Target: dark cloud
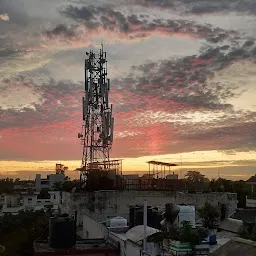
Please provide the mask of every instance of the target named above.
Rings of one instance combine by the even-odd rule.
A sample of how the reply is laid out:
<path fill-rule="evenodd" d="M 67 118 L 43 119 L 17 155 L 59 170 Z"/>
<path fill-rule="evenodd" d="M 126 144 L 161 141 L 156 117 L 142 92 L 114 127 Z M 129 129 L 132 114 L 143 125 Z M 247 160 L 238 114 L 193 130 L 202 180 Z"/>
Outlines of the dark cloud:
<path fill-rule="evenodd" d="M 132 71 L 136 74 L 120 79 L 113 80 L 110 95 L 111 102 L 114 103 L 114 115 L 116 119 L 115 140 L 113 151 L 113 157 L 136 157 L 146 155 L 152 155 L 185 152 L 197 150 L 226 150 L 236 148 L 245 148 L 248 142 L 256 142 L 255 132 L 255 113 L 238 112 L 233 110 L 232 105 L 224 103 L 226 100 L 236 96 L 231 87 L 225 85 L 208 83 L 208 79 L 213 77 L 215 71 L 227 66 L 240 57 L 232 52 L 236 50 L 226 47 L 205 49 L 199 56 L 192 56 L 174 60 L 161 61 L 157 63 L 150 63 L 134 67 Z M 70 81 L 56 81 L 52 79 L 40 84 L 26 77 L 20 76 L 15 78 L 3 79 L 1 94 L 13 87 L 14 91 L 18 87 L 33 89 L 33 93 L 41 96 L 40 102 L 36 102 L 30 107 L 24 107 L 20 109 L 0 109 L 0 115 L 1 123 L 0 132 L 3 142 L 8 138 L 9 144 L 3 143 L 4 147 L 2 152 L 14 152 L 23 159 L 44 159 L 51 154 L 51 159 L 76 159 L 80 152 L 79 146 L 76 139 L 76 134 L 81 124 L 81 107 L 82 83 L 74 83 Z M 200 122 L 196 122 L 185 114 L 195 112 L 212 114 L 223 113 L 221 118 L 207 120 Z M 40 150 L 36 151 L 32 148 L 40 144 Z M 253 52 L 251 46 L 243 51 Z M 74 147 L 74 151 L 70 152 L 70 147 Z M 244 57 L 249 55 L 243 53 Z"/>
<path fill-rule="evenodd" d="M 84 25 L 89 28 L 96 28 L 102 25 L 104 29 L 112 29 L 116 27 L 117 26 L 119 27 L 120 31 L 127 32 L 129 27 L 129 24 L 126 16 L 119 11 L 116 11 L 110 7 L 106 6 L 104 7 L 100 7 L 88 6 L 80 8 L 69 5 L 61 12 L 65 15 L 77 21 L 84 22 Z M 134 17 L 131 16 L 131 22 L 134 22 Z"/>
<path fill-rule="evenodd" d="M 95 14 L 99 13 L 99 10 L 101 10 L 101 8 L 97 8 L 93 6 L 85 7 L 80 8 L 69 5 L 61 12 L 66 15 L 68 15 L 67 16 L 76 20 L 94 20 L 95 18 Z"/>
<path fill-rule="evenodd" d="M 223 12 L 232 12 L 245 13 L 249 14 L 254 15 L 256 14 L 256 2 L 253 0 L 232 0 L 234 1 L 226 0 L 217 0 L 213 1 L 205 0 L 178 0 L 180 1 L 174 0 L 124 0 L 125 3 L 135 5 L 139 5 L 152 8 L 153 7 L 163 8 L 168 9 L 175 11 L 186 12 L 195 14 L 199 15 L 204 14 Z"/>
<path fill-rule="evenodd" d="M 113 87 L 112 95 L 120 94 L 122 98 L 112 97 L 117 113 L 127 113 L 136 109 L 140 112 L 144 112 L 148 109 L 165 111 L 175 113 L 193 109 L 202 111 L 209 110 L 216 111 L 232 109 L 232 105 L 224 103 L 227 100 L 237 96 L 234 91 L 235 87 L 231 85 L 209 83 L 208 80 L 214 77 L 214 72 L 224 68 L 238 60 L 256 56 L 255 55 L 254 45 L 250 43 L 251 46 L 234 49 L 229 47 L 223 47 L 209 48 L 205 50 L 198 56 L 191 56 L 179 59 L 166 60 L 155 63 L 149 63 L 139 66 L 132 67 L 132 72 L 139 72 L 139 75 L 126 77 L 121 79 L 116 79 L 112 81 Z M 6 79 L 2 81 L 1 93 L 6 93 L 12 86 L 17 87 L 31 87 L 35 94 L 41 95 L 41 103 L 34 103 L 33 108 L 0 110 L 1 124 L 1 128 L 10 127 L 15 127 L 17 124 L 23 126 L 30 126 L 31 122 L 42 124 L 52 122 L 56 120 L 63 121 L 69 117 L 69 113 L 75 111 L 79 112 L 80 102 L 79 97 L 82 90 L 82 85 L 74 83 L 70 81 L 60 81 L 50 80 L 49 82 L 39 85 L 32 80 L 20 76 L 13 79 Z M 63 103 L 68 101 L 72 103 L 67 104 Z M 153 99 L 154 104 L 150 103 Z"/>
<path fill-rule="evenodd" d="M 54 123 L 58 120 L 60 122 L 68 119 L 70 112 L 77 110 L 80 105 L 80 100 L 75 97 L 82 92 L 82 83 L 80 84 L 74 83 L 70 81 L 57 81 L 50 79 L 47 83 L 37 84 L 34 81 L 23 76 L 19 76 L 11 79 L 4 79 L 0 85 L 0 94 L 8 93 L 8 90 L 15 90 L 21 88 L 31 88 L 34 95 L 39 95 L 41 99 L 40 102 L 32 103 L 31 107 L 0 109 L 0 117 L 1 121 L 0 128 L 29 127 L 34 124 L 37 125 L 42 125 Z"/>
<path fill-rule="evenodd" d="M 225 127 L 211 128 L 202 129 L 202 127 L 198 130 L 194 129 L 191 133 L 183 137 L 184 140 L 191 141 L 209 141 L 209 137 L 214 140 L 214 144 L 223 149 L 240 149 L 242 151 L 256 150 L 256 132 L 255 134 L 256 126 L 256 113 L 254 113 L 254 119 L 250 122 L 248 122 L 249 116 L 246 115 L 243 117 L 240 116 L 240 123 L 237 119 L 234 124 L 226 123 Z M 250 143 L 252 145 L 249 147 Z M 226 151 L 229 152 L 231 151 Z"/>
<path fill-rule="evenodd" d="M 10 49 L 6 48 L 7 49 L 0 49 L 0 58 L 4 58 L 13 57 L 21 55 L 23 55 L 25 52 L 21 50 L 14 49 Z"/>
<path fill-rule="evenodd" d="M 64 38 L 74 39 L 78 36 L 76 32 L 75 33 L 75 28 L 78 26 L 71 26 L 67 27 L 66 25 L 60 24 L 53 29 L 48 31 L 45 31 L 44 33 L 45 35 L 50 38 L 57 36 L 60 36 Z"/>
<path fill-rule="evenodd" d="M 126 39 L 131 39 L 148 36 L 153 33 L 163 34 L 167 36 L 177 35 L 178 36 L 183 35 L 198 38 L 203 38 L 212 43 L 218 43 L 228 39 L 235 41 L 239 39 L 238 34 L 234 31 L 227 31 L 219 28 L 215 28 L 210 25 L 201 25 L 192 21 L 180 20 L 170 20 L 158 19 L 150 20 L 144 17 L 142 18 L 138 15 L 126 15 L 119 11 L 117 11 L 110 7 L 97 7 L 89 6 L 80 8 L 71 6 L 68 6 L 61 12 L 66 16 L 76 20 L 79 24 L 69 27 L 62 25 L 58 25 L 53 29 L 44 31 L 44 35 L 53 38 L 54 36 L 72 40 L 79 40 L 79 38 L 83 38 L 81 34 L 91 33 L 89 32 L 97 33 L 97 29 L 102 29 L 111 33 L 122 34 L 128 38 Z M 86 30 L 79 30 L 79 25 L 84 27 Z"/>
<path fill-rule="evenodd" d="M 245 0 L 247 1 L 241 0 L 230 1 L 228 0 L 208 1 L 204 0 L 200 0 L 198 1 L 182 1 L 186 4 L 187 4 L 188 11 L 193 13 L 196 14 L 203 14 L 219 12 L 225 12 L 229 11 L 230 12 L 235 12 L 248 13 L 254 15 L 256 14 L 256 2 L 253 0 Z"/>
<path fill-rule="evenodd" d="M 221 70 L 242 59 L 254 60 L 256 56 L 254 45 L 250 44 L 247 48 L 243 47 L 234 48 L 226 46 L 206 49 L 198 56 L 192 56 L 174 60 L 161 61 L 157 63 L 150 63 L 139 66 L 134 66 L 132 71 L 136 73 L 125 78 L 112 81 L 113 87 L 111 97 L 115 107 L 117 124 L 120 130 L 129 131 L 132 136 L 116 141 L 118 150 L 120 150 L 122 143 L 127 143 L 127 148 L 122 152 L 117 152 L 129 156 L 163 154 L 207 150 L 226 150 L 236 148 L 242 150 L 247 150 L 249 141 L 256 145 L 255 128 L 256 112 L 235 111 L 232 105 L 224 102 L 239 96 L 241 92 L 235 92 L 236 87 L 231 84 L 213 83 L 214 73 Z M 209 115 L 208 119 L 194 122 L 193 117 L 189 117 L 194 111 L 201 115 Z M 143 138 L 148 138 L 148 142 L 144 142 Z M 218 114 L 222 113 L 218 118 Z"/>
<path fill-rule="evenodd" d="M 251 47 L 240 47 L 230 49 L 228 47 L 211 47 L 202 52 L 200 56 L 189 56 L 185 58 L 161 61 L 158 63 L 149 63 L 139 66 L 133 66 L 133 71 L 140 72 L 140 75 L 126 77 L 126 78 L 113 81 L 116 90 L 120 92 L 129 90 L 129 92 L 141 96 L 150 96 L 153 98 L 165 101 L 176 102 L 190 107 L 189 108 L 219 110 L 230 109 L 231 105 L 224 103 L 228 99 L 233 98 L 238 96 L 234 91 L 236 87 L 232 85 L 227 85 L 219 83 L 214 83 L 208 80 L 213 78 L 216 71 L 223 69 L 227 67 L 236 61 L 248 58 L 256 58 L 255 48 Z M 127 107 L 131 105 L 127 98 Z M 124 104 L 119 107 L 125 110 Z M 138 104 L 144 104 L 142 99 Z"/>

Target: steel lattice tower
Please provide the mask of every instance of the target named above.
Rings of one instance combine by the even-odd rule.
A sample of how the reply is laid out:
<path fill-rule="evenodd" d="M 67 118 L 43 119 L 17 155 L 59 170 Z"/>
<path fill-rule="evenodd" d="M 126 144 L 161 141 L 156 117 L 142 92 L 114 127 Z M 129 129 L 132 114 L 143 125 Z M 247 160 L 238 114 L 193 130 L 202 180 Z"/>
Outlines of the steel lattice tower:
<path fill-rule="evenodd" d="M 114 119 L 112 116 L 112 105 L 109 104 L 108 95 L 110 88 L 110 81 L 107 77 L 107 69 L 106 52 L 103 51 L 103 46 L 102 46 L 99 54 L 96 54 L 92 51 L 86 52 L 85 65 L 85 87 L 84 96 L 82 100 L 83 104 L 83 119 L 82 132 L 78 134 L 78 138 L 80 138 L 83 146 L 82 167 L 80 170 L 80 179 L 82 182 L 86 182 L 87 173 L 92 170 L 101 168 L 108 169 L 109 158 L 109 154 L 113 141 L 113 133 Z M 101 165 L 97 165 L 97 163 L 101 163 Z"/>

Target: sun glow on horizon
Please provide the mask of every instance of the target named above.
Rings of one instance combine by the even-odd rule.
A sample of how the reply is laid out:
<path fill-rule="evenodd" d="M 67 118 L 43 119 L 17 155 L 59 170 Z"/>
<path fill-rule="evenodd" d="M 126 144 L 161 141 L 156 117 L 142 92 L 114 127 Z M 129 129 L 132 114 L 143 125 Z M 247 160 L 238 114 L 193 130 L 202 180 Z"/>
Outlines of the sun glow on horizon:
<path fill-rule="evenodd" d="M 171 154 L 150 156 L 146 156 L 135 158 L 122 158 L 123 164 L 123 174 L 137 173 L 140 174 L 148 172 L 148 166 L 147 162 L 151 160 L 166 162 L 171 163 L 176 163 L 178 167 L 172 167 L 171 170 L 183 176 L 187 170 L 198 170 L 210 177 L 217 177 L 220 170 L 223 177 L 246 178 L 255 174 L 251 171 L 238 171 L 233 174 L 230 172 L 230 168 L 238 169 L 247 166 L 253 168 L 255 165 L 256 153 L 255 151 L 243 152 L 222 152 L 214 150 L 212 151 L 202 151 L 188 152 L 180 154 Z M 46 161 L 0 161 L 0 175 L 5 176 L 9 175 L 15 177 L 21 176 L 24 178 L 32 177 L 37 173 L 45 174 L 54 172 L 55 164 L 57 163 L 61 163 L 69 167 L 69 171 L 66 173 L 72 178 L 78 178 L 79 174 L 75 171 L 81 164 L 81 160 L 77 160 L 61 161 L 63 160 L 50 161 L 44 160 Z M 224 171 L 226 167 L 227 171 Z"/>

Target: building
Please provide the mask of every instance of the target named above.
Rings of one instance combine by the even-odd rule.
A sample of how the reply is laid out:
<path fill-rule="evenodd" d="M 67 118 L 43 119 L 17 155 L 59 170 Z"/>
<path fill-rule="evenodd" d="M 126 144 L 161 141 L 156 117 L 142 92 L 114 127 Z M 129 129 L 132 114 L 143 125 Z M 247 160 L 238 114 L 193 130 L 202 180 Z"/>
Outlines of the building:
<path fill-rule="evenodd" d="M 223 220 L 220 224 L 218 228 L 220 229 L 218 230 L 223 230 L 227 232 L 232 232 L 230 233 L 238 234 L 240 229 L 243 225 L 243 221 L 241 220 L 231 218 L 227 218 Z"/>
<path fill-rule="evenodd" d="M 2 193 L 0 196 L 0 209 L 2 209 L 2 208 L 5 203 L 5 199 L 6 193 Z M 1 211 L 0 214 L 1 216 Z"/>
<path fill-rule="evenodd" d="M 166 177 L 166 179 L 171 180 L 178 180 L 178 174 L 176 174 L 173 172 L 172 174 L 168 174 Z"/>
<path fill-rule="evenodd" d="M 251 177 L 245 182 L 250 185 L 251 185 L 251 193 L 253 194 L 256 187 L 256 175 L 255 175 Z"/>
<path fill-rule="evenodd" d="M 69 168 L 64 166 L 64 165 L 57 163 L 55 169 L 55 174 L 48 174 L 46 178 L 42 178 L 41 175 L 42 174 L 36 174 L 35 183 L 35 190 L 39 193 L 42 189 L 51 190 L 54 188 L 55 183 L 64 183 L 65 179 L 65 171 L 69 170 L 67 169 Z"/>
<path fill-rule="evenodd" d="M 22 202 L 22 198 L 21 194 L 15 193 L 11 193 L 13 194 L 6 194 L 5 197 L 5 202 L 2 208 L 2 213 L 5 214 L 13 214 L 15 215 L 19 213 L 19 211 L 25 210 L 24 209 Z"/>
<path fill-rule="evenodd" d="M 128 191 L 103 190 L 87 193 L 74 193 L 62 192 L 62 198 L 61 213 L 67 213 L 72 217 L 77 210 L 78 214 L 78 220 L 82 225 L 84 215 L 92 216 L 96 221 L 101 222 L 113 217 L 121 216 L 127 219 L 129 218 L 129 207 L 132 205 L 142 205 L 145 199 L 147 200 L 148 204 L 163 210 L 167 203 L 185 204 L 194 205 L 196 209 L 203 206 L 207 200 L 209 202 L 219 208 L 220 204 L 225 206 L 227 216 L 231 215 L 237 208 L 237 197 L 236 193 L 217 192 L 215 193 L 184 193 L 172 191 L 136 191 L 132 190 Z"/>
<path fill-rule="evenodd" d="M 102 223 L 97 222 L 92 218 L 84 214 L 83 222 L 84 238 L 90 239 L 95 238 L 99 239 L 103 239 L 107 241 L 111 244 L 120 249 L 120 256 L 140 256 L 144 255 L 143 250 L 142 242 L 143 238 L 144 228 L 142 225 L 137 226 L 130 229 L 126 226 L 126 222 L 122 222 L 125 220 L 119 217 L 121 221 L 121 223 L 118 219 L 118 228 L 113 229 L 113 225 L 108 227 Z M 148 251 L 145 255 L 150 256 L 148 255 L 155 256 L 159 254 L 159 247 L 155 244 L 151 243 L 147 243 L 147 247 Z M 147 237 L 159 231 L 157 229 L 147 226 L 146 231 Z M 116 218 L 112 218 L 111 220 L 116 220 Z"/>
<path fill-rule="evenodd" d="M 209 255 L 214 256 L 228 256 L 226 255 L 239 256 L 243 255 L 246 256 L 255 256 L 256 254 L 256 242 L 250 240 L 246 240 L 241 238 L 233 238 L 222 246 Z"/>
<path fill-rule="evenodd" d="M 66 215 L 61 215 L 54 217 L 49 220 L 49 237 L 47 241 L 36 241 L 34 244 L 34 256 L 45 256 L 54 255 L 60 256 L 71 255 L 75 256 L 79 255 L 116 256 L 120 255 L 118 246 L 115 246 L 103 238 L 83 239 L 78 239 L 77 237 L 76 218 L 70 217 Z"/>
<path fill-rule="evenodd" d="M 37 210 L 46 210 L 50 208 L 55 211 L 57 212 L 59 210 L 61 202 L 61 196 L 59 191 L 49 191 L 48 196 L 44 197 L 40 196 L 42 195 L 38 193 L 28 194 L 7 194 L 5 197 L 5 203 L 2 208 L 2 213 L 5 214 L 17 214 L 21 211 L 30 210 L 36 211 Z"/>
<path fill-rule="evenodd" d="M 240 209 L 240 208 L 236 210 L 232 216 L 232 218 L 246 222 L 255 222 L 256 220 L 256 208 L 250 208 Z"/>
<path fill-rule="evenodd" d="M 124 189 L 129 190 L 136 190 L 138 189 L 140 184 L 140 180 L 139 175 L 135 174 L 130 174 L 132 175 L 123 175 L 122 177 L 124 181 Z"/>
<path fill-rule="evenodd" d="M 35 184 L 35 188 L 37 192 L 39 192 L 43 189 L 45 189 L 50 190 L 54 188 L 54 184 L 57 183 L 64 183 L 65 179 L 65 175 L 63 174 L 53 174 L 47 175 L 47 178 L 41 178 L 41 174 L 36 174 Z"/>
<path fill-rule="evenodd" d="M 83 239 L 85 240 L 80 240 L 76 241 L 76 243 L 72 248 L 64 249 L 59 249 L 51 248 L 49 245 L 48 241 L 41 241 L 34 244 L 34 255 L 37 256 L 52 256 L 50 255 L 59 256 L 67 256 L 65 255 L 75 256 L 79 255 L 84 256 L 96 255 L 97 256 L 119 256 L 120 254 L 120 250 L 116 247 L 106 241 L 107 240 L 101 239 Z"/>
<path fill-rule="evenodd" d="M 19 184 L 15 184 L 13 188 L 15 190 L 13 191 L 26 193 L 29 191 L 33 191 L 35 190 L 35 186 L 34 181 L 29 181 L 25 182 L 22 183 L 20 181 Z"/>
<path fill-rule="evenodd" d="M 255 175 L 251 177 L 245 182 L 251 186 L 251 194 L 246 196 L 246 207 L 251 208 L 256 208 L 256 196 L 254 194 L 256 186 L 256 175 Z"/>

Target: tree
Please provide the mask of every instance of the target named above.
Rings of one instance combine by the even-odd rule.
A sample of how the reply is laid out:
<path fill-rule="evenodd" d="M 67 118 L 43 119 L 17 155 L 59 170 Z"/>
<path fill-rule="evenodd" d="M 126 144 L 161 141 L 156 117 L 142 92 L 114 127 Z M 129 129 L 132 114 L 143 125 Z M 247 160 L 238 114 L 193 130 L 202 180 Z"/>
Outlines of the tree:
<path fill-rule="evenodd" d="M 205 178 L 205 175 L 202 174 L 198 171 L 188 171 L 185 175 L 186 179 L 188 182 L 197 183 L 202 183 L 208 180 L 208 179 Z"/>
<path fill-rule="evenodd" d="M 203 219 L 203 224 L 205 228 L 208 228 L 213 229 L 216 225 L 219 215 L 219 213 L 215 207 L 208 202 L 206 201 L 204 206 L 198 210 L 199 217 Z"/>
<path fill-rule="evenodd" d="M 180 228 L 179 239 L 182 243 L 189 243 L 193 250 L 196 247 L 194 246 L 201 243 L 200 238 L 197 232 L 194 230 L 193 229 L 190 223 L 191 222 L 184 221 L 182 227 Z"/>
<path fill-rule="evenodd" d="M 47 239 L 48 234 L 47 230 L 50 213 L 45 213 L 43 210 L 34 212 L 32 211 L 21 212 L 17 215 L 5 215 L 0 218 L 0 244 L 5 250 L 4 254 L 0 254 L 0 255 L 13 256 L 25 256 L 33 255 L 33 241 L 36 239 Z"/>

